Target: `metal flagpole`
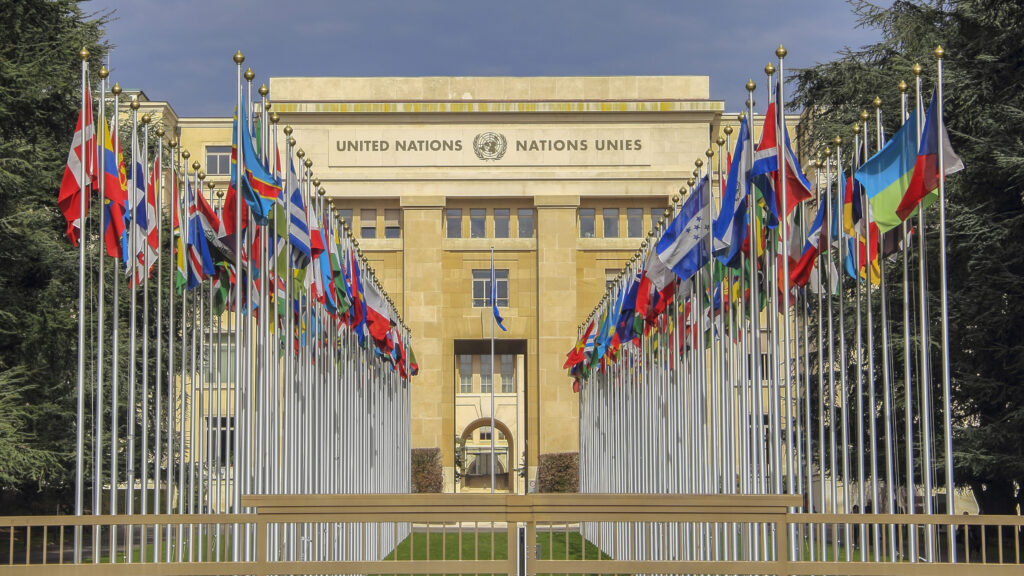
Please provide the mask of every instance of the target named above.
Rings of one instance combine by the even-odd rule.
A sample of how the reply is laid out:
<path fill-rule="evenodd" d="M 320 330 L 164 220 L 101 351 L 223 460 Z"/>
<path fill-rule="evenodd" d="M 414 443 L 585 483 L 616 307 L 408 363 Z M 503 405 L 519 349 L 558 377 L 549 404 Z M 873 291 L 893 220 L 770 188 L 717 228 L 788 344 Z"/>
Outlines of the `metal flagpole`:
<path fill-rule="evenodd" d="M 128 445 L 126 474 L 127 475 L 126 510 L 127 515 L 134 515 L 136 414 L 136 377 L 137 367 L 136 363 L 137 341 L 137 298 L 138 236 L 137 191 L 139 175 L 136 166 L 139 154 L 138 145 L 138 109 L 140 105 L 136 97 L 130 102 L 132 130 L 131 141 L 131 183 L 129 193 L 129 211 L 130 217 L 129 252 L 130 263 L 128 267 L 129 285 L 131 292 L 129 314 L 129 355 L 128 374 L 129 380 L 128 425 L 127 433 Z M 130 524 L 127 528 L 125 562 L 132 563 L 134 528 Z"/>
<path fill-rule="evenodd" d="M 870 254 L 872 245 L 870 233 L 873 216 L 862 186 L 860 196 L 862 211 L 862 220 L 864 227 L 864 243 L 865 247 L 863 264 L 867 280 L 865 284 L 866 302 L 866 333 L 868 369 L 868 401 L 867 412 L 870 441 L 870 472 L 871 488 L 870 501 L 873 515 L 878 513 L 877 427 L 874 350 L 874 326 L 872 300 L 872 286 L 874 278 L 873 262 Z M 872 539 L 862 544 L 866 545 L 870 544 L 874 546 L 875 562 L 880 561 L 878 524 L 871 524 Z M 868 115 L 866 111 L 862 111 L 860 117 L 863 124 L 863 137 L 861 141 L 866 157 L 869 151 L 869 133 L 867 121 Z M 866 508 L 867 502 L 862 502 L 862 507 Z M 866 554 L 862 556 L 862 561 L 866 561 Z"/>
<path fill-rule="evenodd" d="M 175 296 L 174 292 L 176 261 L 175 255 L 178 250 L 178 243 L 174 240 L 173 227 L 174 214 L 180 214 L 180 205 L 178 195 L 172 193 L 170 205 L 171 217 L 168 222 L 171 260 L 168 272 L 168 335 L 167 402 L 167 457 L 165 514 L 171 514 L 173 510 L 174 490 L 173 478 L 176 458 L 174 447 L 175 391 L 176 381 L 174 359 L 175 361 L 174 347 L 176 331 L 175 324 Z M 179 162 L 177 154 L 179 150 L 177 140 L 172 138 L 169 144 L 170 175 L 172 191 L 178 189 L 178 178 L 177 173 Z M 165 562 L 171 562 L 172 542 L 171 524 L 167 524 L 165 533 L 167 544 L 165 551 Z"/>
<path fill-rule="evenodd" d="M 490 414 L 491 418 L 490 435 L 490 445 L 491 451 L 490 468 L 491 494 L 495 493 L 495 420 L 494 371 L 494 361 L 495 345 L 494 324 L 496 320 L 492 317 L 490 322 L 491 328 L 490 379 Z M 489 292 L 491 304 L 496 307 L 497 303 L 496 298 L 497 294 L 496 285 L 496 274 L 494 266 L 494 248 L 492 244 L 491 249 L 491 268 Z"/>
<path fill-rule="evenodd" d="M 84 479 L 83 475 L 84 455 L 85 402 L 85 316 L 86 312 L 85 279 L 86 269 L 85 260 L 87 195 L 88 191 L 87 169 L 88 159 L 87 147 L 88 143 L 88 130 L 87 121 L 91 116 L 88 106 L 88 64 L 89 52 L 84 46 L 80 52 L 82 62 L 81 73 L 81 101 L 80 116 L 81 120 L 79 140 L 80 152 L 79 197 L 79 277 L 77 377 L 76 392 L 77 399 L 76 420 L 75 498 L 75 516 L 83 515 Z M 74 555 L 75 563 L 79 563 L 81 559 L 82 537 L 81 526 L 76 526 L 74 536 Z"/>
<path fill-rule="evenodd" d="M 234 351 L 234 392 L 233 405 L 234 428 L 232 454 L 233 462 L 232 512 L 240 513 L 241 473 L 239 466 L 239 456 L 241 429 L 241 400 L 239 392 L 243 375 L 240 318 L 242 298 L 241 294 L 242 272 L 242 223 L 241 219 L 242 185 L 244 166 L 244 156 L 239 149 L 236 160 L 235 199 L 235 266 L 236 280 L 234 288 Z M 233 57 L 236 67 L 236 102 L 237 116 L 235 140 L 238 146 L 242 146 L 242 131 L 247 113 L 242 104 L 242 71 L 241 66 L 244 61 L 244 55 L 238 50 Z M 241 561 L 240 524 L 233 524 L 232 546 L 232 561 Z"/>
<path fill-rule="evenodd" d="M 829 458 L 831 505 L 830 510 L 833 515 L 838 513 L 838 485 L 836 426 L 835 349 L 835 339 L 833 311 L 833 300 L 836 295 L 831 285 L 832 281 L 829 277 L 827 281 L 828 365 L 829 445 Z M 832 181 L 832 151 L 826 147 L 825 154 L 827 168 L 826 179 L 826 196 L 828 204 L 828 214 L 830 218 L 827 229 L 826 262 L 826 271 L 830 276 L 833 268 L 832 247 L 834 239 L 832 235 L 832 219 L 841 218 L 841 212 L 837 209 L 839 205 L 833 199 L 841 196 L 842 182 L 838 183 L 835 196 L 833 196 Z M 838 524 L 832 524 L 832 537 L 833 559 L 837 561 L 839 557 L 839 545 L 837 536 Z M 837 162 L 841 161 L 838 152 L 839 139 L 837 135 L 836 154 Z M 841 283 L 841 272 L 840 277 L 836 279 L 837 289 Z M 847 400 L 843 397 L 844 407 Z M 843 266 L 840 261 L 839 270 Z M 840 236 L 839 242 L 843 242 Z"/>
<path fill-rule="evenodd" d="M 102 514 L 102 496 L 103 413 L 104 349 L 104 310 L 105 306 L 104 261 L 105 192 L 106 148 L 106 116 L 105 111 L 108 70 L 104 65 L 98 73 L 100 80 L 100 96 L 98 110 L 99 115 L 97 148 L 98 152 L 98 172 L 99 192 L 98 199 L 100 206 L 98 211 L 99 249 L 97 284 L 97 293 L 98 297 L 97 310 L 96 386 L 94 395 L 95 409 L 94 421 L 93 488 L 92 511 L 94 515 Z M 99 563 L 101 542 L 101 527 L 97 525 L 93 531 L 93 563 Z"/>
<path fill-rule="evenodd" d="M 840 293 L 837 299 L 839 304 L 838 317 L 840 333 L 839 337 L 840 351 L 839 356 L 840 378 L 841 422 L 842 464 L 843 474 L 844 514 L 849 514 L 851 510 L 850 503 L 850 475 L 849 403 L 847 381 L 847 365 L 845 323 L 845 306 L 842 285 L 843 276 L 840 276 Z M 844 528 L 845 532 L 844 537 L 846 557 L 847 562 L 852 561 L 852 533 L 850 523 L 845 523 Z M 848 245 L 845 238 L 840 233 L 839 246 L 837 257 L 839 266 L 845 268 L 844 255 L 845 249 Z M 842 139 L 837 135 L 834 141 L 836 145 L 836 159 L 837 167 L 841 167 L 842 160 L 841 147 Z M 845 183 L 840 182 L 837 194 L 837 206 L 842 196 L 842 187 Z"/>
<path fill-rule="evenodd" d="M 904 512 L 911 515 L 916 514 L 914 477 L 913 418 L 912 369 L 911 346 L 911 322 L 909 285 L 910 279 L 909 259 L 911 254 L 910 227 L 905 220 L 902 225 L 904 241 L 903 258 L 903 305 L 904 369 L 905 437 L 906 459 L 905 501 Z M 909 525 L 908 530 L 908 539 L 909 557 L 911 563 L 916 563 L 918 559 L 917 548 L 917 530 L 915 525 Z M 901 80 L 899 86 L 901 97 L 901 124 L 907 121 L 907 95 L 908 85 Z M 908 554 L 904 551 L 904 558 Z"/>
<path fill-rule="evenodd" d="M 119 335 L 120 331 L 119 312 L 120 308 L 119 287 L 122 271 L 120 265 L 114 265 L 112 269 L 113 283 L 111 335 L 112 346 L 111 379 L 111 408 L 110 421 L 111 439 L 110 444 L 111 450 L 109 512 L 112 516 L 118 514 L 118 493 L 119 481 L 118 467 L 120 442 L 119 437 L 119 376 L 120 372 L 119 351 Z M 112 136 L 112 145 L 116 148 L 115 160 L 120 157 L 119 96 L 122 90 L 116 82 L 111 90 L 113 97 Z M 109 550 L 111 562 L 116 562 L 117 530 L 113 528 L 110 532 L 110 545 Z M 128 254 L 122 254 L 122 264 L 128 261 Z"/>
<path fill-rule="evenodd" d="M 140 513 L 145 516 L 148 512 L 147 491 L 148 469 L 148 394 L 147 388 L 149 373 L 148 367 L 149 361 L 149 288 L 148 275 L 151 263 L 148 242 L 149 229 L 152 224 L 149 219 L 148 208 L 148 185 L 144 176 L 149 173 L 148 151 L 149 147 L 149 125 L 152 121 L 148 113 L 142 116 L 143 130 L 143 144 L 141 152 L 142 158 L 144 191 L 143 196 L 143 205 L 146 216 L 145 234 L 139 246 L 143 247 L 142 256 L 143 323 L 142 334 L 141 422 L 140 479 Z M 140 530 L 144 550 L 149 528 L 143 525 Z M 139 558 L 145 562 L 144 552 Z"/>
<path fill-rule="evenodd" d="M 954 468 L 952 443 L 950 363 L 949 354 L 949 335 L 946 238 L 946 202 L 944 154 L 944 142 L 939 143 L 937 157 L 939 170 L 938 177 L 940 232 L 940 282 L 942 350 L 943 415 L 947 514 L 952 515 L 956 514 L 954 494 Z M 943 117 L 942 64 L 945 50 L 939 45 L 934 52 L 937 62 L 937 96 L 936 100 L 938 124 L 937 128 L 940 139 L 946 137 Z M 951 562 L 956 563 L 955 530 L 953 524 L 947 527 Z"/>
<path fill-rule="evenodd" d="M 161 279 L 161 269 L 164 258 L 158 258 L 155 277 L 157 306 L 156 321 L 156 352 L 154 382 L 154 464 L 153 476 L 154 482 L 154 500 L 153 509 L 155 513 L 159 513 L 161 508 L 160 483 L 160 468 L 162 459 L 161 442 L 162 365 L 163 359 L 163 336 L 162 307 L 163 293 Z M 163 127 L 158 127 L 156 132 L 158 137 L 157 143 L 156 164 L 158 168 L 154 170 L 155 200 L 155 213 L 156 219 L 154 223 L 157 233 L 157 247 L 162 250 L 162 225 L 163 137 L 165 133 Z M 154 527 L 154 547 L 153 558 L 156 563 L 160 561 L 161 536 L 159 527 Z"/>

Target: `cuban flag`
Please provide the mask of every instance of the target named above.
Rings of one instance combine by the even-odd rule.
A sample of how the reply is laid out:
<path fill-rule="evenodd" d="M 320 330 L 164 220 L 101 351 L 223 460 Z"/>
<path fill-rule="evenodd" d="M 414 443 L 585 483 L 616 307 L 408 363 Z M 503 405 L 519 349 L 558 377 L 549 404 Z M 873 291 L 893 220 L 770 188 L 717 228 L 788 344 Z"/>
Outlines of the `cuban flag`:
<path fill-rule="evenodd" d="M 686 200 L 680 210 L 656 245 L 657 257 L 683 281 L 687 281 L 705 264 L 709 261 L 709 240 L 711 224 L 708 215 L 710 196 L 709 180 L 706 175 Z"/>

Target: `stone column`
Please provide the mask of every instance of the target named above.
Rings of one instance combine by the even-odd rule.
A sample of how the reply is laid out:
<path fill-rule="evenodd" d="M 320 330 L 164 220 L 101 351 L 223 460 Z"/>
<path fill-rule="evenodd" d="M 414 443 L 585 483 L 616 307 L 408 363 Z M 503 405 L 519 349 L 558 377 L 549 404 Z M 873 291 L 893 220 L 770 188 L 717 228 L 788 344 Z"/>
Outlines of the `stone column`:
<path fill-rule="evenodd" d="M 565 354 L 576 341 L 578 324 L 576 298 L 577 279 L 576 260 L 577 230 L 576 221 L 579 196 L 536 196 L 535 201 L 537 216 L 537 277 L 538 285 L 536 377 L 530 379 L 527 389 L 527 437 L 529 442 L 528 479 L 535 482 L 539 454 L 578 451 L 578 404 L 570 382 L 562 368 Z"/>

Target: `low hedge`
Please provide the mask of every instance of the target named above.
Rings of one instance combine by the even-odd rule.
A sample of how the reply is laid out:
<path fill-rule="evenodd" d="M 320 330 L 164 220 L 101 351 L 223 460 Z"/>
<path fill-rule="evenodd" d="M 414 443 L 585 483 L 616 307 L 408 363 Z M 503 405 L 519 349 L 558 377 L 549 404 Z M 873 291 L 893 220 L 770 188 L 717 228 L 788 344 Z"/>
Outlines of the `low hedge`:
<path fill-rule="evenodd" d="M 443 491 L 443 476 L 441 454 L 440 448 L 415 448 L 411 450 L 412 493 L 439 493 Z"/>
<path fill-rule="evenodd" d="M 576 493 L 579 489 L 579 456 L 578 452 L 540 454 L 537 476 L 538 492 Z"/>

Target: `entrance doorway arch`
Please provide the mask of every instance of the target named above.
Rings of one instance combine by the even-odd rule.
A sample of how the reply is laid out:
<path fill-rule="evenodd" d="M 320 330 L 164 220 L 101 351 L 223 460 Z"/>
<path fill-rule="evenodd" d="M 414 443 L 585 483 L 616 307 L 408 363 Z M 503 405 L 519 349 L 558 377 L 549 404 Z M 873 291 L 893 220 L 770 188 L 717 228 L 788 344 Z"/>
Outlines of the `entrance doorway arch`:
<path fill-rule="evenodd" d="M 503 433 L 505 437 L 508 447 L 507 465 L 507 484 L 510 493 L 515 493 L 514 472 L 515 453 L 514 448 L 514 438 L 509 428 L 500 420 L 494 419 L 494 428 Z M 490 427 L 492 421 L 490 417 L 483 417 L 475 420 L 466 426 L 461 435 L 461 439 L 464 443 L 477 429 L 484 427 Z M 494 435 L 494 429 L 490 432 Z"/>

